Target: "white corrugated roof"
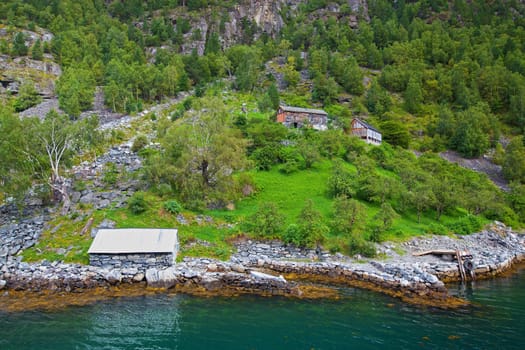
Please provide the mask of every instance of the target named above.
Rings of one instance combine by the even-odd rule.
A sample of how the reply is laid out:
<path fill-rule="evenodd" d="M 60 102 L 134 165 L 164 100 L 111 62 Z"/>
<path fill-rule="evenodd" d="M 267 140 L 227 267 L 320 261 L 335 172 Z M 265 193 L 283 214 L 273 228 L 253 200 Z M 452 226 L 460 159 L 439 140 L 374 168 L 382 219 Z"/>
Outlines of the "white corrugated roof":
<path fill-rule="evenodd" d="M 323 115 L 327 115 L 327 113 L 323 110 L 306 108 L 296 107 L 286 106 L 282 106 L 281 104 L 280 108 L 284 111 L 290 112 L 305 113 L 316 114 Z"/>
<path fill-rule="evenodd" d="M 103 254 L 136 253 L 173 253 L 177 244 L 177 229 L 135 229 L 100 229 L 90 247 L 88 253 Z"/>

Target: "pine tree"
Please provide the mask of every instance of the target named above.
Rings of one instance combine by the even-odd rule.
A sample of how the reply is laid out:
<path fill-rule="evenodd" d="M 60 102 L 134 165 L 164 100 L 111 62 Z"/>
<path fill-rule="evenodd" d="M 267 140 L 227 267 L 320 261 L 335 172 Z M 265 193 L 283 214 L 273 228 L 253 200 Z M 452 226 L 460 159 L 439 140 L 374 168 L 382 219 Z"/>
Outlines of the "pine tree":
<path fill-rule="evenodd" d="M 23 56 L 27 55 L 28 51 L 28 49 L 26 45 L 25 44 L 25 37 L 24 33 L 20 32 L 18 32 L 15 36 L 13 40 L 12 46 L 12 50 L 11 52 L 13 57 L 22 56 Z"/>
<path fill-rule="evenodd" d="M 43 50 L 40 39 L 37 39 L 34 44 L 31 50 L 32 58 L 35 60 L 42 60 L 43 58 Z"/>
<path fill-rule="evenodd" d="M 405 102 L 405 107 L 408 112 L 412 113 L 416 113 L 420 111 L 421 105 L 423 99 L 421 83 L 421 79 L 416 75 L 412 75 L 409 80 L 407 87 L 404 94 Z"/>

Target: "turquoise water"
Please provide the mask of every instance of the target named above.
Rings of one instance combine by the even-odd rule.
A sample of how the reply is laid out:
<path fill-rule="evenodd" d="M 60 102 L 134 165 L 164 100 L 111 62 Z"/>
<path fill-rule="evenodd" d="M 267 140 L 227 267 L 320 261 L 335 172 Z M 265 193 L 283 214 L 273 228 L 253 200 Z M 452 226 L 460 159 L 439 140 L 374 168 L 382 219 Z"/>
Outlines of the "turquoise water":
<path fill-rule="evenodd" d="M 451 311 L 414 307 L 375 293 L 356 289 L 344 289 L 345 297 L 338 301 L 324 300 L 309 301 L 280 298 L 266 298 L 250 296 L 234 298 L 201 298 L 182 295 L 162 295 L 134 298 L 115 299 L 83 307 L 69 307 L 57 312 L 44 312 L 0 313 L 0 349 L 204 349 L 442 349 L 523 349 L 525 332 L 525 268 L 509 277 L 477 282 L 470 287 L 453 286 L 452 291 L 470 299 L 476 305 L 461 310 Z"/>

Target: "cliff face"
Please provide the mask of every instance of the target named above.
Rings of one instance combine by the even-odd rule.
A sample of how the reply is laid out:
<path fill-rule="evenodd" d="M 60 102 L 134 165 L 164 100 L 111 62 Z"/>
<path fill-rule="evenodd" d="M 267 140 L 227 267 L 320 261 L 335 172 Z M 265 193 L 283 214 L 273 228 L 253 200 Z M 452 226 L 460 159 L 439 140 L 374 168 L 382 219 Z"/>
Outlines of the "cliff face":
<path fill-rule="evenodd" d="M 194 48 L 201 56 L 204 52 L 206 39 L 212 31 L 218 33 L 221 43 L 225 48 L 244 41 L 256 39 L 264 33 L 273 38 L 282 30 L 285 25 L 284 15 L 292 19 L 297 13 L 301 4 L 305 4 L 306 0 L 245 0 L 238 3 L 219 19 L 214 9 L 208 9 L 202 12 L 200 16 L 195 16 L 190 19 L 192 30 L 185 35 L 185 42 L 182 46 L 182 53 L 190 53 Z M 347 0 L 347 5 L 352 13 L 344 19 L 350 27 L 354 28 L 358 27 L 358 18 L 369 21 L 367 0 Z M 316 10 L 309 14 L 309 18 L 313 19 L 341 13 L 341 6 L 335 3 L 331 3 L 327 7 Z M 197 31 L 201 33 L 201 38 L 193 34 Z M 187 15 L 179 13 L 175 16 Z M 173 18 L 175 23 L 177 18 Z M 255 29 L 252 24 L 256 25 Z"/>

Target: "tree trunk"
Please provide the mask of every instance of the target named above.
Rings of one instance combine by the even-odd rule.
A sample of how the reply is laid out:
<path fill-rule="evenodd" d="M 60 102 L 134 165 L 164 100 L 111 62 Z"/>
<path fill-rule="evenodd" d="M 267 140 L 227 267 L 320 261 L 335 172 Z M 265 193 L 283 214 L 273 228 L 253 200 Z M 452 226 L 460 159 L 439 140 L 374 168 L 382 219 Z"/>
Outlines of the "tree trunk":
<path fill-rule="evenodd" d="M 64 178 L 60 176 L 52 176 L 50 183 L 51 188 L 53 192 L 53 199 L 62 203 L 61 215 L 67 215 L 71 206 L 71 200 L 68 191 L 67 184 Z"/>
<path fill-rule="evenodd" d="M 208 165 L 209 165 L 207 160 L 203 160 L 201 164 L 201 171 L 203 182 L 207 187 L 209 184 L 209 180 Z"/>

